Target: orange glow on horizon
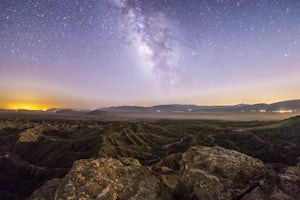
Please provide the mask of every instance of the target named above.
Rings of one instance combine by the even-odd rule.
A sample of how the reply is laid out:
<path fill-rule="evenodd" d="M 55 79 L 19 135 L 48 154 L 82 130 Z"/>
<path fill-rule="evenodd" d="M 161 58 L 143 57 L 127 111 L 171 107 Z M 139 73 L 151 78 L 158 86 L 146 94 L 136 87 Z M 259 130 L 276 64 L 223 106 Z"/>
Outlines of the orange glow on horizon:
<path fill-rule="evenodd" d="M 31 103 L 10 103 L 4 106 L 5 110 L 6 109 L 21 110 L 19 109 L 32 110 L 46 110 L 50 108 L 52 108 L 52 106 L 50 105 L 45 104 Z"/>

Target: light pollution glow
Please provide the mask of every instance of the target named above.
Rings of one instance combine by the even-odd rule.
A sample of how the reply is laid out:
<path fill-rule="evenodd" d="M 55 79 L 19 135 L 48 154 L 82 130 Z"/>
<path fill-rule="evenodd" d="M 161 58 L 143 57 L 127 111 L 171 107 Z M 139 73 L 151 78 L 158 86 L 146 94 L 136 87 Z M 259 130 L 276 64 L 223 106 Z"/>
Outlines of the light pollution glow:
<path fill-rule="evenodd" d="M 50 105 L 45 104 L 31 103 L 9 103 L 3 106 L 6 109 L 18 110 L 22 109 L 27 110 L 46 110 L 53 107 L 53 105 L 49 104 Z"/>

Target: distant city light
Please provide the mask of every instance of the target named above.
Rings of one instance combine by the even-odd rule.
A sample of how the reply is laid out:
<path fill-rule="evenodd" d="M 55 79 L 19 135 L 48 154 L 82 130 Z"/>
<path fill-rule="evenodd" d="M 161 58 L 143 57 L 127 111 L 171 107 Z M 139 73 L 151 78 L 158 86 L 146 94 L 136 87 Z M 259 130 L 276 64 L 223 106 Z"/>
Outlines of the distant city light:
<path fill-rule="evenodd" d="M 275 112 L 283 114 L 286 113 L 293 113 L 293 110 L 279 110 L 275 111 Z"/>
<path fill-rule="evenodd" d="M 256 113 L 254 112 L 265 113 L 269 112 L 276 113 L 284 114 L 287 113 L 294 113 L 298 111 L 296 110 L 266 110 L 263 109 L 259 110 L 251 110 L 247 112 L 252 112 Z M 248 111 L 242 110 L 240 111 L 243 113 Z"/>

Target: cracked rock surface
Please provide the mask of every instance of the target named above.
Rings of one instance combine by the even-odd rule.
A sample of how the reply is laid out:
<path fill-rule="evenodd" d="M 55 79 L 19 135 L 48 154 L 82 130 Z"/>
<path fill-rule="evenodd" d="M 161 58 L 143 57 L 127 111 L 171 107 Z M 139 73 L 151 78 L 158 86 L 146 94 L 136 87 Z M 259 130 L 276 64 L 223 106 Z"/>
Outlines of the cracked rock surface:
<path fill-rule="evenodd" d="M 175 193 L 178 199 L 235 199 L 239 198 L 250 189 L 258 184 L 260 179 L 264 178 L 265 171 L 265 167 L 262 161 L 232 150 L 225 149 L 221 147 L 211 147 L 197 146 L 189 149 L 184 153 L 182 158 L 183 166 L 183 174 L 178 183 Z"/>
<path fill-rule="evenodd" d="M 54 195 L 54 199 L 97 199 L 101 200 L 130 199 L 145 199 L 154 200 L 165 199 L 168 197 L 161 195 L 161 185 L 158 179 L 153 175 L 151 173 L 149 168 L 141 165 L 138 160 L 130 158 L 122 158 L 119 160 L 111 158 L 100 158 L 98 159 L 94 159 L 80 160 L 75 162 L 70 172 L 62 179 L 60 181 L 57 187 Z M 42 197 L 38 195 L 39 191 L 36 191 L 31 199 L 39 199 Z M 46 190 L 40 189 L 41 192 Z"/>
<path fill-rule="evenodd" d="M 185 151 L 182 155 L 174 155 L 163 160 L 166 162 L 159 162 L 151 167 L 141 165 L 137 159 L 123 157 L 118 159 L 110 158 L 96 158 L 76 161 L 67 175 L 61 179 L 54 179 L 45 183 L 44 185 L 34 192 L 30 199 L 58 200 L 61 199 L 104 199 L 113 200 L 120 199 L 124 200 L 128 199 L 132 200 L 136 199 L 157 200 L 167 199 L 182 200 L 208 200 L 212 199 L 237 200 L 278 200 L 282 199 L 291 200 L 296 200 L 300 199 L 300 171 L 299 167 L 295 166 L 286 167 L 276 171 L 274 166 L 265 164 L 260 160 L 235 151 L 216 146 L 212 147 L 200 146 L 194 146 Z M 170 168 L 165 165 L 172 166 L 168 161 L 176 158 L 177 162 L 170 162 L 177 167 Z"/>

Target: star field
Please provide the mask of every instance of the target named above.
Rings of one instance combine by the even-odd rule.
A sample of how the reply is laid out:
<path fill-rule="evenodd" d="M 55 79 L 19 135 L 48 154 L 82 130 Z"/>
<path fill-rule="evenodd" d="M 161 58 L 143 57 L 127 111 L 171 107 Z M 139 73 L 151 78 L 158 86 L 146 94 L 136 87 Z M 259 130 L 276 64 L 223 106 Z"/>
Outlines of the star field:
<path fill-rule="evenodd" d="M 78 107 L 94 108 L 115 105 L 146 105 L 170 103 L 219 104 L 268 102 L 297 98 L 300 82 L 300 2 L 296 0 L 281 1 L 277 0 L 218 0 L 214 1 L 196 0 L 85 0 L 81 1 L 69 0 L 1 0 L 0 8 L 0 107 L 7 107 L 11 104 L 30 103 L 42 104 L 46 107 Z"/>

